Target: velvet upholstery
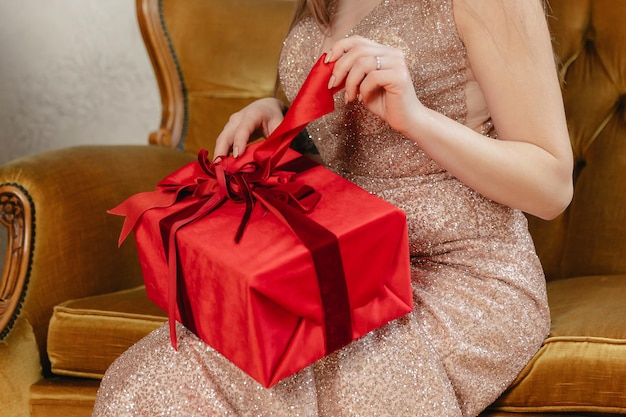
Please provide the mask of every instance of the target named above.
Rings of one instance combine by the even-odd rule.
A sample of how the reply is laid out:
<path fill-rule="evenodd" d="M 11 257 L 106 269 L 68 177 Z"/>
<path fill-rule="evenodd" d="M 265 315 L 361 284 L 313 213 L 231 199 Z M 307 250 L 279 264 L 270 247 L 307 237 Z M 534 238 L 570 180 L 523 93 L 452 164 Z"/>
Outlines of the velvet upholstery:
<path fill-rule="evenodd" d="M 49 326 L 48 339 L 48 355 L 51 362 L 51 369 L 54 374 L 100 379 L 109 365 L 130 346 L 147 334 L 161 325 L 167 320 L 167 315 L 146 297 L 143 285 L 138 287 L 102 295 L 70 300 L 55 306 Z"/>
<path fill-rule="evenodd" d="M 99 384 L 98 380 L 80 378 L 71 378 L 65 377 L 61 378 L 53 377 L 40 380 L 30 387 L 30 417 L 90 417 L 96 392 Z"/>
<path fill-rule="evenodd" d="M 163 104 L 162 121 L 148 139 L 153 146 L 95 146 L 72 148 L 26 157 L 0 167 L 0 221 L 15 234 L 8 257 L 11 267 L 3 271 L 3 288 L 14 289 L 8 310 L 0 304 L 0 414 L 15 417 L 38 416 L 89 416 L 102 373 L 120 352 L 164 320 L 164 315 L 146 299 L 132 238 L 119 249 L 116 243 L 122 220 L 105 212 L 131 194 L 152 189 L 159 179 L 192 159 L 199 148 L 212 149 L 217 134 L 232 112 L 255 98 L 273 94 L 278 55 L 294 0 L 238 0 L 218 1 L 136 0 L 140 27 L 155 70 Z M 529 217 L 530 228 L 547 275 L 553 326 L 549 338 L 512 385 L 482 417 L 607 415 L 626 414 L 626 304 L 622 301 L 626 292 L 626 63 L 626 2 L 615 0 L 550 0 L 551 26 L 557 58 L 562 66 L 562 88 L 576 162 L 574 200 L 566 212 L 551 223 Z"/>
<path fill-rule="evenodd" d="M 159 179 L 189 161 L 194 157 L 166 148 L 139 146 L 85 146 L 47 152 L 19 159 L 0 167 L 0 184 L 16 184 L 32 206 L 35 222 L 32 226 L 32 251 L 26 254 L 30 258 L 27 284 L 12 325 L 7 328 L 0 348 L 2 368 L 0 386 L 9 388 L 0 390 L 0 414 L 16 417 L 29 416 L 28 398 L 30 386 L 38 379 L 52 376 L 47 351 L 48 325 L 55 305 L 73 299 L 134 287 L 142 283 L 142 279 L 135 248 L 130 241 L 118 249 L 116 244 L 122 219 L 106 214 L 106 210 L 120 202 L 125 195 L 152 188 Z M 16 396 L 22 396 L 24 401 L 15 402 Z M 17 406 L 13 409 L 6 409 L 13 404 Z M 33 380 L 34 369 L 38 377 Z"/>
<path fill-rule="evenodd" d="M 195 154 L 201 147 L 213 151 L 214 141 L 229 116 L 256 98 L 273 95 L 280 46 L 287 31 L 294 1 L 284 0 L 230 0 L 226 2 L 188 2 L 186 7 L 177 7 L 173 1 L 163 1 L 164 15 L 168 20 L 168 32 L 179 63 L 194 62 L 183 67 L 188 111 L 188 120 L 184 140 L 184 149 Z M 198 43 L 199 39 L 219 39 L 219 42 Z M 263 44 L 272 47 L 260 47 L 259 43 L 251 40 L 263 37 Z M 234 23 L 233 16 L 238 16 Z"/>
<path fill-rule="evenodd" d="M 11 332 L 4 340 L 0 341 L 0 379 L 2 386 L 0 393 L 0 415 L 20 417 L 28 415 L 29 401 L 29 387 L 40 379 L 42 369 L 34 333 L 32 327 L 26 318 L 20 317 L 15 322 Z"/>
<path fill-rule="evenodd" d="M 624 300 L 626 275 L 605 275 L 576 277 L 552 281 L 547 285 L 552 319 L 551 332 L 541 348 L 511 386 L 491 408 L 502 411 L 519 412 L 553 412 L 626 413 L 626 304 Z"/>
<path fill-rule="evenodd" d="M 531 219 L 531 230 L 548 279 L 588 275 L 611 274 L 626 274 L 626 195 L 625 191 L 626 169 L 626 36 L 626 2 L 610 0 L 551 0 L 553 18 L 549 21 L 553 32 L 555 52 L 562 66 L 563 93 L 569 130 L 575 159 L 575 191 L 573 201 L 568 210 L 555 221 L 547 222 Z"/>
<path fill-rule="evenodd" d="M 147 22 L 140 18 L 140 25 L 160 83 L 162 98 L 166 103 L 161 128 L 150 137 L 152 142 L 179 148 L 194 154 L 202 148 L 212 151 L 216 138 L 230 115 L 255 99 L 273 95 L 276 82 L 278 59 L 282 42 L 287 32 L 294 5 L 294 0 L 267 0 L 187 1 L 182 8 L 174 1 L 137 0 L 137 4 L 147 16 L 158 14 Z M 168 42 L 160 42 L 165 35 Z"/>

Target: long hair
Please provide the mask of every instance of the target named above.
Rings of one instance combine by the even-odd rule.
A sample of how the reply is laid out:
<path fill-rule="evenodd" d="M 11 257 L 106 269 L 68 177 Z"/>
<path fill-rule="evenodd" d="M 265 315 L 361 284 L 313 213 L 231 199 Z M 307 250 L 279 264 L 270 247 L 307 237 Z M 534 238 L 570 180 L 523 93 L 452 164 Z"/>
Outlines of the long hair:
<path fill-rule="evenodd" d="M 324 33 L 330 30 L 333 9 L 337 0 L 297 0 L 295 10 L 291 24 L 291 29 L 306 17 L 312 17 Z M 529 29 L 521 20 L 521 16 L 512 4 L 507 3 L 503 0 L 499 0 L 503 6 L 504 10 L 511 18 L 511 29 L 521 31 Z M 484 25 L 486 33 L 490 32 L 488 24 L 482 20 L 481 16 L 475 11 L 468 9 L 468 11 L 473 17 Z M 534 0 L 543 6 L 545 16 L 549 18 L 551 10 L 549 4 L 549 0 Z M 425 1 L 436 3 L 443 0 L 427 0 Z"/>
<path fill-rule="evenodd" d="M 292 27 L 299 23 L 303 18 L 311 16 L 322 29 L 326 30 L 330 27 L 331 13 L 331 8 L 334 1 L 332 0 L 297 0 L 295 11 L 291 26 Z M 549 12 L 550 9 L 548 0 L 541 0 L 545 11 Z"/>
<path fill-rule="evenodd" d="M 331 6 L 334 0 L 297 0 L 294 16 L 290 27 L 294 26 L 304 18 L 310 16 L 314 19 L 321 29 L 326 30 L 330 27 L 331 13 Z"/>
<path fill-rule="evenodd" d="M 294 13 L 290 27 L 290 30 L 294 28 L 301 20 L 311 15 L 321 29 L 324 31 L 328 30 L 330 26 L 331 14 L 331 4 L 336 0 L 297 0 Z M 283 100 L 286 99 L 280 83 L 279 77 L 277 74 L 274 90 L 274 96 L 278 97 Z"/>

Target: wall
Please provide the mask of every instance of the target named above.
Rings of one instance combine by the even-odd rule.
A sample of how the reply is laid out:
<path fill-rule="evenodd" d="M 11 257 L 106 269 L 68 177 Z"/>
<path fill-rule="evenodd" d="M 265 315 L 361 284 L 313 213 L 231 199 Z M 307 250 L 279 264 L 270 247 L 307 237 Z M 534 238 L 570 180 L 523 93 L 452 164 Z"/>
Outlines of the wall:
<path fill-rule="evenodd" d="M 0 0 L 0 165 L 21 156 L 56 148 L 80 144 L 146 144 L 149 132 L 157 128 L 160 116 L 160 102 L 156 83 L 136 22 L 134 0 L 54 0 Z"/>

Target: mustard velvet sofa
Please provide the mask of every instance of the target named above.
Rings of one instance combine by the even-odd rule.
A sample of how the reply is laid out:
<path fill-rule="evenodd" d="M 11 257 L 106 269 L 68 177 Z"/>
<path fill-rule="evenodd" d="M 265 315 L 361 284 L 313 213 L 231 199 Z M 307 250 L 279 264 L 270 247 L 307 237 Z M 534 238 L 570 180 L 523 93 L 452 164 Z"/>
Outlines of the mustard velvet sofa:
<path fill-rule="evenodd" d="M 200 148 L 213 149 L 212 142 L 230 114 L 256 98 L 274 94 L 278 54 L 294 6 L 293 0 L 136 0 L 138 20 L 161 92 L 163 111 L 161 123 L 146 146 L 84 146 L 47 152 L 14 161 L 0 168 L 0 237 L 7 240 L 0 289 L 0 417 L 89 417 L 101 376 L 112 361 L 128 347 L 167 319 L 146 297 L 133 239 L 116 248 L 122 220 L 105 212 L 132 194 L 152 189 L 162 177 L 191 160 Z M 549 20 L 563 77 L 563 93 L 576 163 L 574 200 L 564 215 L 549 223 L 529 217 L 531 230 L 546 272 L 553 323 L 550 336 L 510 388 L 485 412 L 484 416 L 610 415 L 626 413 L 626 24 L 626 0 L 550 0 Z"/>

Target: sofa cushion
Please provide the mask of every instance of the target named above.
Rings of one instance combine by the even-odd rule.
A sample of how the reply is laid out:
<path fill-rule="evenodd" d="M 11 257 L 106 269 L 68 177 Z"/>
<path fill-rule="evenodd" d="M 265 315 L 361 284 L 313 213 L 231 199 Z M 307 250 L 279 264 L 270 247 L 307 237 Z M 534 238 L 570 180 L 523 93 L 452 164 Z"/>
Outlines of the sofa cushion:
<path fill-rule="evenodd" d="M 56 374 L 100 379 L 108 367 L 116 358 L 133 344 L 166 321 L 166 314 L 147 298 L 144 287 L 140 286 L 129 290 L 67 301 L 55 307 L 49 326 L 48 341 L 48 353 L 51 363 L 52 371 Z"/>
<path fill-rule="evenodd" d="M 23 315 L 18 317 L 14 323 L 10 333 L 0 343 L 0 387 L 0 416 L 23 417 L 28 417 L 29 402 L 28 387 L 38 380 L 41 374 L 41 368 L 40 357 L 35 334 L 33 328 L 27 319 Z"/>
<path fill-rule="evenodd" d="M 515 412 L 583 412 L 626 413 L 626 296 L 626 276 L 622 275 L 606 276 L 586 276 L 548 282 L 548 295 L 551 309 L 552 323 L 551 333 L 539 351 L 521 373 L 513 384 L 492 407 L 497 410 Z"/>
<path fill-rule="evenodd" d="M 90 417 L 92 412 L 99 384 L 97 380 L 78 378 L 64 377 L 44 378 L 30 387 L 30 417 Z"/>
<path fill-rule="evenodd" d="M 491 411 L 544 413 L 555 412 L 585 412 L 626 413 L 626 379 L 626 304 L 623 299 L 626 292 L 626 275 L 578 277 L 548 282 L 548 293 L 552 317 L 552 329 L 543 346 L 510 387 L 492 407 Z M 148 300 L 143 287 L 110 294 L 69 301 L 56 307 L 50 327 L 48 350 L 54 372 L 58 374 L 99 378 L 114 359 L 136 341 L 166 321 L 165 313 Z"/>

